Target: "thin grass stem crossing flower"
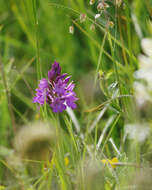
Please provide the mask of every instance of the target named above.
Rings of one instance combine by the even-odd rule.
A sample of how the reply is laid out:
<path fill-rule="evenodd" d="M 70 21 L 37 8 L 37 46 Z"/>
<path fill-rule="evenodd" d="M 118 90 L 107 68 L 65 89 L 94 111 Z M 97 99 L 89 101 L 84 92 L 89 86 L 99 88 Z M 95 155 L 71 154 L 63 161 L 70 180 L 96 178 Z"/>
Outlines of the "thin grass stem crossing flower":
<path fill-rule="evenodd" d="M 45 103 L 49 104 L 53 112 L 61 112 L 65 110 L 68 107 L 74 109 L 78 106 L 74 103 L 79 99 L 76 96 L 75 92 L 73 90 L 75 86 L 73 82 L 73 81 L 69 83 L 71 76 L 68 77 L 66 73 L 62 74 L 61 73 L 61 68 L 59 64 L 55 61 L 53 65 L 52 66 L 51 70 L 48 71 L 48 79 L 44 78 L 41 79 L 39 83 L 38 87 L 36 90 L 36 94 L 34 98 L 33 99 L 33 103 L 37 103 L 40 105 L 44 105 Z"/>

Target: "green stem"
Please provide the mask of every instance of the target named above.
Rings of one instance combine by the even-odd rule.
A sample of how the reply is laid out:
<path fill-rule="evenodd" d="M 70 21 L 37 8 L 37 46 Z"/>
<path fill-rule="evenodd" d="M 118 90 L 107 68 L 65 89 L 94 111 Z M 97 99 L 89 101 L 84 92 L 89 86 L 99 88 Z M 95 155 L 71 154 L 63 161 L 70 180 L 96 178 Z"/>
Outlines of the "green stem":
<path fill-rule="evenodd" d="M 4 86 L 6 94 L 8 105 L 8 107 L 9 111 L 12 124 L 14 135 L 16 132 L 16 126 L 15 119 L 12 107 L 10 94 L 7 84 L 6 77 L 2 62 L 1 61 L 0 59 L 0 69 L 1 73 Z"/>

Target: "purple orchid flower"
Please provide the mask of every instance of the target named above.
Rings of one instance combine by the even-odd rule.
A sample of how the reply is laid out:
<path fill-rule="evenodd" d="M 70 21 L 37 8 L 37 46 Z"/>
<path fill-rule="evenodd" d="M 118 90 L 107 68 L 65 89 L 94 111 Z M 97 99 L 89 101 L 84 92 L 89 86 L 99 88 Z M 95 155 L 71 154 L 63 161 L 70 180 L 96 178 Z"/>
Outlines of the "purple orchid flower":
<path fill-rule="evenodd" d="M 36 95 L 33 99 L 33 103 L 39 103 L 40 105 L 44 105 L 45 102 L 50 105 L 51 108 L 53 112 L 61 112 L 67 108 L 67 106 L 73 109 L 74 109 L 78 106 L 74 103 L 79 99 L 76 96 L 75 92 L 73 90 L 75 86 L 71 81 L 68 85 L 68 83 L 71 77 L 67 77 L 66 78 L 67 74 L 61 74 L 61 68 L 59 64 L 60 63 L 55 62 L 54 63 L 52 66 L 51 70 L 48 71 L 48 79 L 42 78 L 44 79 L 41 79 L 37 89 L 36 90 Z"/>

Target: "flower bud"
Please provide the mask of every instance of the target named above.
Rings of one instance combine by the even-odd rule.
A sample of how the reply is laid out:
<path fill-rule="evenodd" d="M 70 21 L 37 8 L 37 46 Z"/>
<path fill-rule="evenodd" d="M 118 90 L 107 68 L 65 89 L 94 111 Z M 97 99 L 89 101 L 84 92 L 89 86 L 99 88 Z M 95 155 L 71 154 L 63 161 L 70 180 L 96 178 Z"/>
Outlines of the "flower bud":
<path fill-rule="evenodd" d="M 112 28 L 114 27 L 114 23 L 112 21 L 108 21 L 108 27 L 109 25 L 111 29 Z"/>
<path fill-rule="evenodd" d="M 105 9 L 110 7 L 109 6 L 107 3 L 103 2 L 103 6 Z"/>
<path fill-rule="evenodd" d="M 90 0 L 90 5 L 93 5 L 95 2 L 95 0 Z"/>
<path fill-rule="evenodd" d="M 103 9 L 104 9 L 103 3 L 101 2 L 100 2 L 97 7 L 97 10 L 100 11 Z"/>
<path fill-rule="evenodd" d="M 80 13 L 80 23 L 81 23 L 85 22 L 86 18 L 86 14 L 82 13 L 81 15 Z"/>
<path fill-rule="evenodd" d="M 69 28 L 69 33 L 74 34 L 74 27 L 71 25 Z"/>
<path fill-rule="evenodd" d="M 99 12 L 104 9 L 109 8 L 109 5 L 108 4 L 104 2 L 100 2 L 97 7 L 97 9 Z"/>

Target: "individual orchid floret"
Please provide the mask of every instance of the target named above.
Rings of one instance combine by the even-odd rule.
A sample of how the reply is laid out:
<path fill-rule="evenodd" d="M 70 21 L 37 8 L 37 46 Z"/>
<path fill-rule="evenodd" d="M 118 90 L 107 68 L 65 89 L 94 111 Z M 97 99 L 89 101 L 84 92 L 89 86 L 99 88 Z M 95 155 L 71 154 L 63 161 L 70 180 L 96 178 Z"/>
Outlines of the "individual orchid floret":
<path fill-rule="evenodd" d="M 48 78 L 50 81 L 53 80 L 58 76 L 60 76 L 61 72 L 61 67 L 58 65 L 60 64 L 55 61 L 53 65 L 52 66 L 51 70 L 48 71 Z"/>
<path fill-rule="evenodd" d="M 61 68 L 59 64 L 60 63 L 55 62 L 54 63 L 52 66 L 51 70 L 48 71 L 48 79 L 43 78 L 43 79 L 40 80 L 38 87 L 36 90 L 36 95 L 33 99 L 33 103 L 37 103 L 41 105 L 44 105 L 45 102 L 50 105 L 51 108 L 53 112 L 60 112 L 64 111 L 67 107 L 67 106 L 73 109 L 74 109 L 78 106 L 74 103 L 79 99 L 76 96 L 75 92 L 73 90 L 75 86 L 72 81 L 69 84 L 69 81 L 71 77 L 65 77 L 67 76 L 66 72 L 65 74 L 61 74 Z"/>
<path fill-rule="evenodd" d="M 33 103 L 40 103 L 38 104 L 43 105 L 45 102 L 45 100 L 48 94 L 49 94 L 48 91 L 48 87 L 49 87 L 47 79 L 43 78 L 44 79 L 41 79 L 37 89 L 36 90 L 36 95 L 33 99 Z"/>

